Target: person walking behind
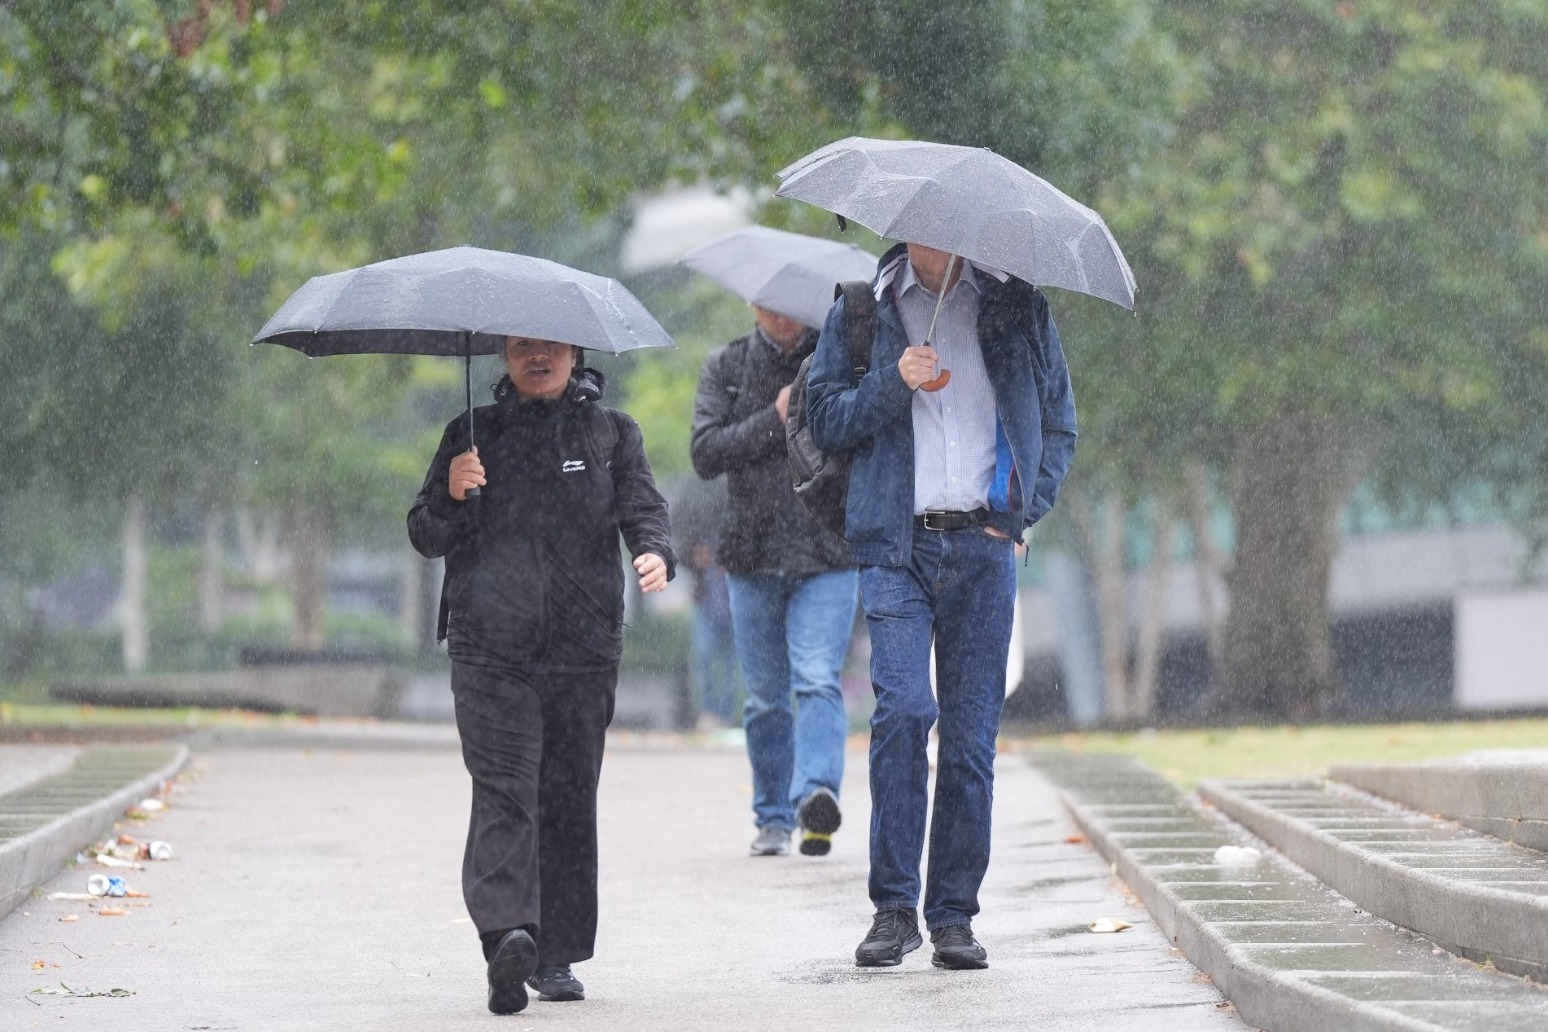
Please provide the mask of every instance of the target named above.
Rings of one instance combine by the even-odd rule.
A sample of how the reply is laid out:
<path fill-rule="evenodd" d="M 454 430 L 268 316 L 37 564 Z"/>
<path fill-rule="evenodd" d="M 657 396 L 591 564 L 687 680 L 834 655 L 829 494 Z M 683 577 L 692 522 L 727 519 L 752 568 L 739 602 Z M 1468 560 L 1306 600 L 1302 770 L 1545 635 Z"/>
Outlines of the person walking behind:
<path fill-rule="evenodd" d="M 946 252 L 911 243 L 897 245 L 881 258 L 875 283 L 876 319 L 868 373 L 854 383 L 843 300 L 835 304 L 825 323 L 808 378 L 808 417 L 816 444 L 826 450 L 853 449 L 844 532 L 858 563 L 863 608 L 871 637 L 871 675 L 876 698 L 870 752 L 871 819 L 869 893 L 875 912 L 870 931 L 855 952 L 858 967 L 892 966 L 923 943 L 918 928 L 920 871 L 929 802 L 928 733 L 939 720 L 936 781 L 923 905 L 935 966 L 962 970 L 987 967 L 987 952 L 971 931 L 989 858 L 993 774 L 1016 587 L 1013 544 L 1052 507 L 1073 454 L 1076 432 L 1074 401 L 1061 344 L 1042 293 L 1019 280 L 962 262 Z M 932 695 L 930 662 L 933 640 L 937 688 Z"/>
<path fill-rule="evenodd" d="M 526 1007 L 528 985 L 550 1001 L 582 1000 L 585 992 L 571 965 L 593 956 L 597 919 L 596 793 L 607 726 L 612 718 L 621 648 L 624 578 L 618 549 L 621 532 L 643 592 L 661 591 L 676 569 L 666 503 L 654 484 L 638 425 L 626 414 L 601 406 L 602 374 L 581 367 L 579 347 L 512 336 L 505 344 L 506 375 L 494 387 L 495 403 L 472 411 L 477 447 L 469 449 L 466 419 L 460 415 L 448 425 L 407 519 L 411 543 L 426 558 L 446 557 L 440 637 L 449 640 L 456 720 L 474 790 L 462 875 L 464 898 L 483 945 L 491 1012 L 512 1014 Z"/>
<path fill-rule="evenodd" d="M 670 503 L 676 548 L 682 565 L 692 576 L 693 623 L 691 637 L 690 689 L 694 705 L 692 711 L 700 730 L 740 726 L 737 704 L 741 688 L 735 651 L 726 574 L 715 555 L 725 515 L 726 493 L 722 477 L 708 482 L 695 476 L 684 477 Z"/>
<path fill-rule="evenodd" d="M 857 577 L 844 542 L 818 525 L 795 494 L 786 458 L 785 422 L 791 383 L 801 362 L 816 347 L 817 331 L 794 319 L 754 305 L 755 330 L 711 353 L 704 363 L 696 396 L 690 452 L 695 470 L 704 479 L 726 474 L 730 505 L 717 556 L 727 572 L 735 643 L 747 696 L 743 719 L 752 774 L 755 838 L 749 850 L 753 856 L 787 855 L 793 829 L 801 829 L 800 852 L 812 856 L 826 855 L 842 820 L 839 799 L 848 723 L 838 677 L 848 648 L 857 599 Z"/>

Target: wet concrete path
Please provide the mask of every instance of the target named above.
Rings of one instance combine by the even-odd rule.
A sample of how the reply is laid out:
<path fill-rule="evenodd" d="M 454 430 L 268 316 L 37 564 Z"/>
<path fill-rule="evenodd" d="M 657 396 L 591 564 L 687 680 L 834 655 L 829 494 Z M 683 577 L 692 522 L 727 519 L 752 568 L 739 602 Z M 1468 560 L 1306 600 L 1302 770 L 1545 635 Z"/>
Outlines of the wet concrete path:
<path fill-rule="evenodd" d="M 597 958 L 575 969 L 589 989 L 582 1004 L 535 1003 L 513 1018 L 496 1019 L 485 1011 L 483 968 L 457 883 L 468 800 L 467 779 L 456 751 L 440 749 L 228 748 L 201 751 L 165 812 L 131 831 L 173 842 L 178 859 L 127 876 L 149 899 L 121 901 L 125 916 L 100 916 L 86 903 L 34 898 L 0 922 L 0 1028 L 20 1029 L 458 1029 L 463 1028 L 692 1029 L 820 1027 L 866 1029 L 1058 1029 L 1062 1032 L 1226 1032 L 1244 1027 L 1208 981 L 1168 944 L 1087 843 L 1065 841 L 1076 833 L 1047 782 L 1017 758 L 1001 758 L 997 786 L 995 852 L 975 929 L 991 954 L 987 972 L 945 972 L 930 967 L 928 944 L 895 970 L 857 971 L 851 953 L 870 922 L 866 889 L 864 753 L 851 753 L 844 795 L 845 821 L 830 858 L 751 859 L 746 757 L 734 750 L 690 749 L 624 738 L 609 749 L 602 787 L 602 919 Z M 126 989 L 132 996 L 63 997 L 29 992 L 62 983 L 79 992 Z M 44 888 L 82 892 L 88 871 L 64 871 Z M 1092 934 L 1086 925 L 1106 915 L 1135 925 L 1120 934 Z"/>

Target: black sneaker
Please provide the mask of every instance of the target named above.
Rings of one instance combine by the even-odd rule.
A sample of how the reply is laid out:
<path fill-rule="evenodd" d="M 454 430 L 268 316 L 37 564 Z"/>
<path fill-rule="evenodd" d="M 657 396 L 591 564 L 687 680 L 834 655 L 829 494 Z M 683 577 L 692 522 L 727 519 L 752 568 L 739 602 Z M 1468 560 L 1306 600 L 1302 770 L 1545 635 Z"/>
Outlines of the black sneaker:
<path fill-rule="evenodd" d="M 489 988 L 488 1009 L 495 1014 L 514 1014 L 524 1009 L 529 1001 L 524 982 L 533 974 L 537 964 L 537 950 L 534 940 L 524 929 L 516 928 L 504 935 L 488 961 L 487 976 Z"/>
<path fill-rule="evenodd" d="M 540 968 L 527 980 L 527 985 L 539 994 L 539 1000 L 547 1002 L 567 1002 L 584 1000 L 584 986 L 574 975 L 570 967 L 566 965 Z"/>
<path fill-rule="evenodd" d="M 757 836 L 748 849 L 751 856 L 783 856 L 788 854 L 791 834 L 790 829 L 770 825 L 759 828 Z"/>
<path fill-rule="evenodd" d="M 957 925 L 931 932 L 931 940 L 935 946 L 931 964 L 937 967 L 959 970 L 983 969 L 988 967 L 986 950 L 975 938 L 969 925 Z"/>
<path fill-rule="evenodd" d="M 897 908 L 877 910 L 871 928 L 865 939 L 856 949 L 856 966 L 861 967 L 882 967 L 899 965 L 904 955 L 919 948 L 923 943 L 918 929 L 916 912 L 912 909 Z"/>
<path fill-rule="evenodd" d="M 824 787 L 819 787 L 806 797 L 798 809 L 798 824 L 803 832 L 799 848 L 802 855 L 819 856 L 829 854 L 833 834 L 840 827 L 842 818 L 836 794 Z"/>

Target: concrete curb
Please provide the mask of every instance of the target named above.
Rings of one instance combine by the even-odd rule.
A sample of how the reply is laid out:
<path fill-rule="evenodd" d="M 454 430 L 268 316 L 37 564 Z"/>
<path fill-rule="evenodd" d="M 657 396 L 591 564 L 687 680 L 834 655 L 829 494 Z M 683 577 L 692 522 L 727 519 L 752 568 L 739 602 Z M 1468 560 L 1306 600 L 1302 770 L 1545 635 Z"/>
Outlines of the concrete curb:
<path fill-rule="evenodd" d="M 0 918 L 14 909 L 37 887 L 57 873 L 78 851 L 96 841 L 129 807 L 157 789 L 162 782 L 176 775 L 186 763 L 190 754 L 187 745 L 175 744 L 171 761 L 151 772 L 135 779 L 97 800 L 78 807 L 38 828 L 0 844 Z"/>
<path fill-rule="evenodd" d="M 1304 876 L 1266 857 L 1248 869 L 1220 865 L 1212 859 L 1217 846 L 1244 844 L 1222 824 L 1192 808 L 1172 786 L 1138 762 L 1120 757 L 1082 757 L 1045 754 L 1030 761 L 1059 788 L 1067 809 L 1095 847 L 1145 905 L 1161 929 L 1232 1001 L 1245 1023 L 1276 1032 L 1430 1032 L 1484 1029 L 1539 1030 L 1548 1026 L 1548 996 L 1519 981 L 1433 955 L 1431 944 L 1362 913 Z M 1163 836 L 1189 842 L 1184 849 L 1155 841 L 1162 825 L 1171 828 Z"/>
<path fill-rule="evenodd" d="M 1329 886 L 1377 916 L 1413 930 L 1462 955 L 1542 982 L 1548 974 L 1548 896 L 1491 882 L 1462 880 L 1470 873 L 1483 872 L 1548 885 L 1548 857 L 1417 814 L 1383 809 L 1338 789 L 1253 783 L 1204 782 L 1198 787 L 1201 796 Z M 1324 813 L 1334 828 L 1319 828 L 1303 812 Z M 1325 802 L 1339 804 L 1337 808 L 1315 809 Z"/>
<path fill-rule="evenodd" d="M 1331 778 L 1429 814 L 1440 814 L 1479 831 L 1534 849 L 1548 851 L 1548 764 L 1501 761 L 1437 761 L 1409 764 L 1338 764 L 1330 769 Z"/>

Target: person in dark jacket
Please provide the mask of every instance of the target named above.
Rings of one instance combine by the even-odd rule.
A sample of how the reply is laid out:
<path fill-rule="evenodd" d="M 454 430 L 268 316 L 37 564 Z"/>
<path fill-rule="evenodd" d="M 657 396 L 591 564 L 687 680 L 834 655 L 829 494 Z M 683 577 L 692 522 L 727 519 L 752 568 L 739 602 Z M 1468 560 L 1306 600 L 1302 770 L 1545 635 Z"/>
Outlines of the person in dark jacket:
<path fill-rule="evenodd" d="M 990 855 L 994 767 L 1016 595 L 1014 543 L 1052 508 L 1073 456 L 1077 432 L 1074 398 L 1060 338 L 1043 293 L 1025 282 L 934 248 L 900 243 L 881 258 L 873 285 L 877 311 L 867 373 L 856 382 L 843 298 L 832 306 L 808 378 L 808 414 L 816 445 L 827 450 L 853 449 L 846 497 L 845 535 L 860 566 L 861 593 L 872 644 L 871 676 L 875 698 L 869 764 L 872 810 L 868 890 L 875 911 L 871 929 L 854 953 L 859 967 L 892 966 L 923 944 L 918 925 L 927 819 L 929 859 L 922 903 L 936 966 L 957 970 L 985 968 L 989 956 L 971 928 Z M 932 726 L 939 732 L 932 814 L 927 743 Z"/>
<path fill-rule="evenodd" d="M 476 447 L 469 449 L 465 416 L 450 422 L 407 519 L 411 543 L 424 557 L 446 557 L 441 633 L 449 642 L 455 711 L 467 768 L 473 780 L 472 812 L 462 874 L 465 901 L 484 946 L 491 1012 L 513 1013 L 526 1007 L 528 984 L 546 1000 L 583 1000 L 584 990 L 570 966 L 593 955 L 597 916 L 596 795 L 606 728 L 612 718 L 620 654 L 624 583 L 618 544 L 621 532 L 643 592 L 661 591 L 676 568 L 666 503 L 655 486 L 638 425 L 626 414 L 601 406 L 602 374 L 580 367 L 580 350 L 567 344 L 511 337 L 504 348 L 507 373 L 494 387 L 495 403 L 473 410 Z"/>
<path fill-rule="evenodd" d="M 784 425 L 791 385 L 801 362 L 816 347 L 816 331 L 789 317 L 755 306 L 755 331 L 711 353 L 702 370 L 695 403 L 691 447 L 694 469 L 706 479 L 726 474 L 730 506 L 717 554 L 728 575 L 734 637 L 747 694 L 744 722 L 753 779 L 753 808 L 757 835 L 750 848 L 753 856 L 786 855 L 793 829 L 800 826 L 802 854 L 825 855 L 842 820 L 838 802 L 848 724 L 838 678 L 850 639 L 859 588 L 846 543 L 818 525 L 795 495 L 787 461 Z"/>

